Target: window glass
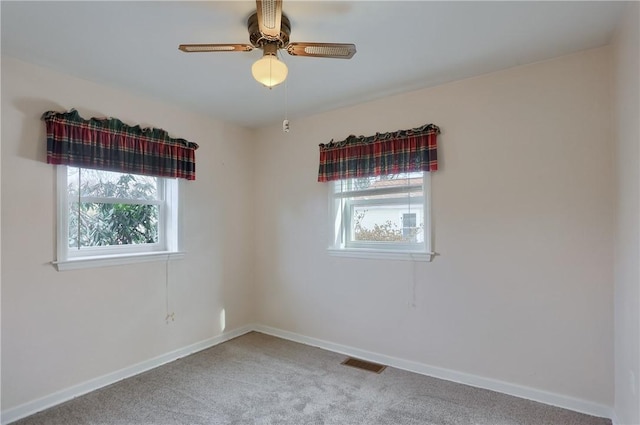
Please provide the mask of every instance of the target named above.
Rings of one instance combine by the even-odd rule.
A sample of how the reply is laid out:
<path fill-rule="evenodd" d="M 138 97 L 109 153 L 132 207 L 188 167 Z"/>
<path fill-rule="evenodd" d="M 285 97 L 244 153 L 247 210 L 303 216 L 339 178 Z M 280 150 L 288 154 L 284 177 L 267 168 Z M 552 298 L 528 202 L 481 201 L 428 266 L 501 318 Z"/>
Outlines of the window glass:
<path fill-rule="evenodd" d="M 158 200 L 158 177 L 129 174 L 99 170 L 86 169 L 82 169 L 75 167 L 67 167 L 67 180 L 69 195 L 71 197 L 78 195 L 78 186 L 80 183 L 81 189 L 81 196 L 94 197 L 108 197 L 143 200 Z"/>
<path fill-rule="evenodd" d="M 336 219 L 339 225 L 336 230 L 341 233 L 335 239 L 338 248 L 344 249 L 357 248 L 404 251 L 426 251 L 425 218 L 425 175 L 421 172 L 417 172 L 344 180 L 334 182 L 333 203 Z"/>
<path fill-rule="evenodd" d="M 58 174 L 58 256 L 57 263 L 79 259 L 107 257 L 148 253 L 178 252 L 178 186 L 177 179 L 161 178 L 100 170 L 93 170 L 59 165 Z"/>
<path fill-rule="evenodd" d="M 68 247 L 80 249 L 86 247 L 143 244 L 155 244 L 159 242 L 160 220 L 159 178 L 98 170 L 81 169 L 74 167 L 67 167 L 67 185 L 69 205 L 68 226 Z"/>

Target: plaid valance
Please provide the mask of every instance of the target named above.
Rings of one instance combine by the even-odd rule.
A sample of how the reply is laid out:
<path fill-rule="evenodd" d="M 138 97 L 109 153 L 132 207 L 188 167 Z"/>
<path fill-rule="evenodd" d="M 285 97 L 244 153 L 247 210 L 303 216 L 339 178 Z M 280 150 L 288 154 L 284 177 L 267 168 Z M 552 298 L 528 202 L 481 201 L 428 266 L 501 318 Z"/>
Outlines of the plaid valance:
<path fill-rule="evenodd" d="M 68 112 L 47 111 L 42 117 L 46 124 L 47 140 L 47 163 L 113 171 L 162 177 L 184 178 L 188 180 L 195 180 L 195 151 L 199 145 L 188 141 L 169 137 L 166 131 L 156 128 L 142 128 L 138 125 L 130 126 L 115 118 L 104 119 L 92 118 L 88 120 L 83 119 L 75 109 Z"/>
<path fill-rule="evenodd" d="M 345 140 L 326 144 L 320 144 L 320 160 L 318 181 L 323 182 L 335 180 L 422 171 L 437 171 L 437 135 L 441 132 L 435 124 L 428 124 L 421 127 L 388 133 L 378 133 L 373 136 L 349 136 Z"/>

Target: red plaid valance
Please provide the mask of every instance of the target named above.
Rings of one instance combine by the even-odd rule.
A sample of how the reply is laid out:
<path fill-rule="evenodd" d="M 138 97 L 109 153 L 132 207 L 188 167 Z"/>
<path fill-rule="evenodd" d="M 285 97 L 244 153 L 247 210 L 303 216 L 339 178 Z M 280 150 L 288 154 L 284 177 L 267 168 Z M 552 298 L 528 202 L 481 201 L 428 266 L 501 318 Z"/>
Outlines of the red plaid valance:
<path fill-rule="evenodd" d="M 170 138 L 165 130 L 154 128 L 142 128 L 138 125 L 130 126 L 115 118 L 104 119 L 92 118 L 88 120 L 82 119 L 76 110 L 61 113 L 53 111 L 45 112 L 42 117 L 46 124 L 47 138 L 47 163 L 68 165 L 72 166 L 162 177 L 184 178 L 188 180 L 195 180 L 195 151 L 199 145 L 182 139 Z"/>
<path fill-rule="evenodd" d="M 435 124 L 428 124 L 421 127 L 382 134 L 378 133 L 373 136 L 349 136 L 345 140 L 326 144 L 320 144 L 320 160 L 318 181 L 323 182 L 335 180 L 422 171 L 437 171 L 437 135 L 441 132 Z"/>

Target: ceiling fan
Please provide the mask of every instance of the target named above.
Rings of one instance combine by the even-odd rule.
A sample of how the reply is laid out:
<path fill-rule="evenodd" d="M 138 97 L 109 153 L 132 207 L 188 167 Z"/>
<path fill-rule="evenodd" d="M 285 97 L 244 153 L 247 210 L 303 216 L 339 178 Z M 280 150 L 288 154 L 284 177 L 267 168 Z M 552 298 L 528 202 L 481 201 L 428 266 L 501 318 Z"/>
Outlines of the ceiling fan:
<path fill-rule="evenodd" d="M 263 57 L 254 63 L 252 67 L 252 74 L 257 81 L 270 88 L 282 83 L 287 77 L 288 70 L 286 65 L 276 57 L 279 49 L 285 50 L 291 55 L 324 58 L 331 58 L 350 59 L 356 52 L 355 44 L 339 43 L 301 42 L 289 42 L 291 28 L 290 21 L 282 11 L 282 0 L 256 0 L 257 11 L 248 18 L 249 40 L 251 44 L 179 44 L 179 49 L 184 52 L 228 52 L 235 51 L 246 52 L 257 48 L 263 50 Z"/>

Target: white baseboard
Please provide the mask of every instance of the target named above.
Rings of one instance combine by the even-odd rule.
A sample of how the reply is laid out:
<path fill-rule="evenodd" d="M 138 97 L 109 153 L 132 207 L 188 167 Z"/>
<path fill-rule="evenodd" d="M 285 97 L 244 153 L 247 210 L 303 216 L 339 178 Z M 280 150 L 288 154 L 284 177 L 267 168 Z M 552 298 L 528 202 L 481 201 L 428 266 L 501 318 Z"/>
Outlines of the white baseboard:
<path fill-rule="evenodd" d="M 0 423 L 4 425 L 124 379 L 146 371 L 253 331 L 262 333 L 358 358 L 421 374 L 498 392 L 599 417 L 611 418 L 614 425 L 618 423 L 611 407 L 588 401 L 483 377 L 393 357 L 319 339 L 263 325 L 247 325 L 223 334 L 176 350 L 68 388 L 4 411 L 0 413 Z"/>
<path fill-rule="evenodd" d="M 376 353 L 340 344 L 330 342 L 263 325 L 256 325 L 253 329 L 259 332 L 300 343 L 317 347 L 354 357 L 433 377 L 502 393 L 594 416 L 608 418 L 613 418 L 613 408 L 589 401 L 492 379 L 402 359 Z"/>
<path fill-rule="evenodd" d="M 85 382 L 65 389 L 46 396 L 0 412 L 0 423 L 4 425 L 77 397 L 98 389 L 157 367 L 194 353 L 214 346 L 252 331 L 256 326 L 248 325 L 170 352 Z"/>
<path fill-rule="evenodd" d="M 620 425 L 620 423 L 617 417 L 615 410 L 614 410 L 611 417 L 612 425 Z"/>

